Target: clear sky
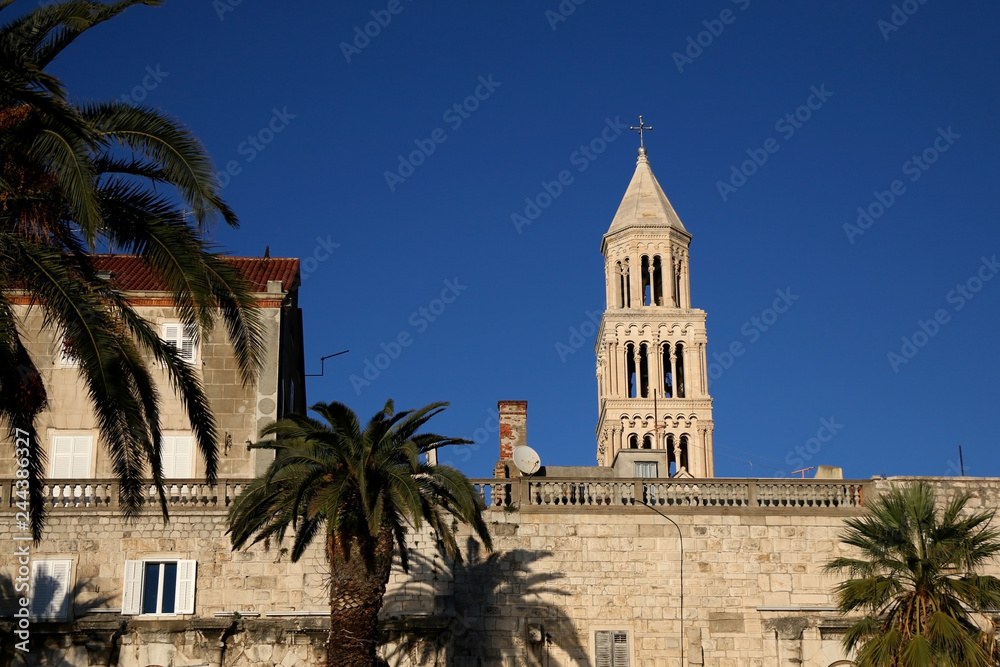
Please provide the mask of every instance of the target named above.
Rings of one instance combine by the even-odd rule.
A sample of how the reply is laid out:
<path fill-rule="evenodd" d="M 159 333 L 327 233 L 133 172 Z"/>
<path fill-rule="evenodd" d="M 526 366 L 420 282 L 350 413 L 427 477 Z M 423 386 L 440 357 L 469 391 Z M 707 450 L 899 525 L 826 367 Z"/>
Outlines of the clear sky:
<path fill-rule="evenodd" d="M 929 0 L 766 3 L 761 0 L 718 0 L 698 3 L 588 0 L 439 3 L 417 0 L 276 3 L 260 0 L 168 0 L 162 8 L 139 7 L 92 32 L 53 65 L 80 100 L 126 96 L 179 116 L 202 138 L 225 176 L 225 196 L 243 220 L 240 231 L 219 230 L 215 239 L 235 254 L 301 257 L 307 274 L 301 291 L 308 372 L 319 373 L 319 356 L 351 350 L 327 362 L 325 377 L 308 379 L 309 401 L 345 401 L 366 418 L 392 396 L 400 409 L 443 399 L 453 406 L 434 423 L 439 432 L 478 440 L 468 455 L 442 454 L 472 476 L 488 476 L 497 457 L 496 402 L 522 398 L 529 403 L 528 439 L 546 464 L 594 465 L 597 411 L 593 328 L 588 324 L 604 307 L 602 241 L 634 169 L 638 137 L 619 128 L 644 115 L 651 166 L 693 238 L 691 256 L 692 303 L 708 312 L 717 475 L 768 477 L 815 464 L 843 465 L 846 475 L 956 475 L 961 444 L 968 475 L 999 475 L 1000 269 L 996 202 L 1000 172 L 1000 7 L 994 2 Z M 794 299 L 785 314 L 768 313 L 779 291 Z M 814 439 L 825 420 L 842 427 L 825 444 Z M 402 336 L 408 343 L 393 359 L 378 356 Z M 367 361 L 384 366 L 362 386 Z M 552 186 L 565 169 L 573 181 Z M 742 355 L 725 357 L 734 342 Z"/>

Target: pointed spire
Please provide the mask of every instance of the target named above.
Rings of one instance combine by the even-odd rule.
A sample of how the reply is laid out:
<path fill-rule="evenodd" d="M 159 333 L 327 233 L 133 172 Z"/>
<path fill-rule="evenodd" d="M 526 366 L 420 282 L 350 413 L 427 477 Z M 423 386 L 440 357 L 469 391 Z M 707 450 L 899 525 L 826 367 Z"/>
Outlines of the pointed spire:
<path fill-rule="evenodd" d="M 635 171 L 607 234 L 612 234 L 628 228 L 674 228 L 688 235 L 688 233 L 662 189 L 653 173 L 644 147 L 640 147 Z"/>

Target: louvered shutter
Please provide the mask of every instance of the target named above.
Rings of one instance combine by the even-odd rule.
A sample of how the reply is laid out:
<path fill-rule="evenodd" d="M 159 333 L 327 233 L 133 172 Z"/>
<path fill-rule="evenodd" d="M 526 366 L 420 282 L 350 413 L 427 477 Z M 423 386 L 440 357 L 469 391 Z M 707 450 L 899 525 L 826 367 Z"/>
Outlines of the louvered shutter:
<path fill-rule="evenodd" d="M 185 479 L 193 476 L 192 464 L 193 460 L 193 436 L 164 436 L 162 440 L 161 456 L 162 470 L 164 479 Z"/>
<path fill-rule="evenodd" d="M 175 613 L 180 614 L 194 614 L 194 609 L 196 574 L 196 561 L 192 560 L 182 560 L 177 562 L 177 583 L 176 594 Z"/>
<path fill-rule="evenodd" d="M 72 561 L 68 560 L 33 561 L 32 604 L 32 615 L 36 618 L 54 620 L 66 620 L 68 616 L 68 592 Z"/>
<path fill-rule="evenodd" d="M 596 667 L 614 667 L 612 660 L 612 632 L 608 631 L 597 631 L 595 634 L 595 659 Z"/>
<path fill-rule="evenodd" d="M 54 479 L 68 479 L 72 477 L 73 465 L 74 436 L 54 436 L 52 441 L 51 462 L 51 473 L 50 477 Z"/>
<path fill-rule="evenodd" d="M 123 584 L 122 604 L 121 615 L 139 615 L 141 608 L 142 578 L 143 566 L 143 561 L 127 560 L 125 564 L 125 574 Z"/>
<path fill-rule="evenodd" d="M 182 359 L 188 362 L 194 362 L 196 357 L 195 344 L 196 328 L 192 325 L 184 325 L 179 347 Z"/>
<path fill-rule="evenodd" d="M 197 331 L 194 325 L 183 325 L 182 323 L 175 322 L 171 323 L 164 323 L 162 326 L 162 337 L 164 341 L 173 345 L 179 352 L 182 359 L 190 363 L 195 361 L 196 355 L 195 339 Z"/>
<path fill-rule="evenodd" d="M 73 478 L 87 478 L 91 477 L 91 454 L 92 438 L 89 436 L 73 436 L 72 470 L 71 474 Z"/>
<path fill-rule="evenodd" d="M 613 632 L 613 663 L 614 667 L 629 667 L 629 655 L 628 636 L 626 632 Z"/>

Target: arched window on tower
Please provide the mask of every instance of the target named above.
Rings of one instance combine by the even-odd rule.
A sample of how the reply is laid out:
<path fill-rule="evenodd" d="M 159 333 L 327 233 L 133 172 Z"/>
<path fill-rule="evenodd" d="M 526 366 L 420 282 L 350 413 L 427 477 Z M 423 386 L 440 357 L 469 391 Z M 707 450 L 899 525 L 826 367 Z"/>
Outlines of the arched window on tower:
<path fill-rule="evenodd" d="M 627 308 L 631 308 L 631 290 L 630 283 L 631 279 L 630 272 L 629 259 L 625 258 L 623 265 L 622 281 L 623 303 L 623 307 Z"/>
<path fill-rule="evenodd" d="M 689 439 L 687 435 L 680 435 L 680 467 L 689 472 Z"/>
<path fill-rule="evenodd" d="M 677 472 L 677 468 L 675 452 L 675 439 L 674 435 L 670 434 L 666 436 L 666 445 L 669 477 L 673 477 Z"/>
<path fill-rule="evenodd" d="M 647 344 L 641 344 L 639 350 L 639 396 L 646 398 L 650 397 L 649 384 L 649 361 L 647 351 L 648 347 Z"/>
<path fill-rule="evenodd" d="M 638 449 L 638 438 L 637 434 L 631 434 L 628 439 L 628 444 L 630 449 Z"/>
<path fill-rule="evenodd" d="M 681 266 L 679 260 L 674 267 L 674 273 L 673 277 L 674 287 L 674 297 L 675 307 L 682 307 L 681 297 L 680 293 L 681 287 Z"/>
<path fill-rule="evenodd" d="M 684 359 L 684 347 L 683 343 L 677 343 L 675 347 L 676 385 L 676 397 L 681 398 L 686 398 L 685 376 Z"/>
<path fill-rule="evenodd" d="M 642 445 L 642 449 L 652 449 L 652 439 L 651 435 L 646 434 L 643 438 Z"/>
<path fill-rule="evenodd" d="M 661 352 L 661 369 L 663 369 L 664 377 L 663 376 L 664 398 L 674 398 L 673 378 L 671 370 L 670 353 L 670 343 L 663 343 L 660 348 Z"/>
<path fill-rule="evenodd" d="M 625 348 L 626 363 L 625 364 L 627 393 L 628 398 L 637 398 L 637 375 L 635 345 L 629 342 Z"/>
<path fill-rule="evenodd" d="M 618 261 L 615 265 L 614 279 L 615 281 L 615 307 L 621 308 L 624 307 L 626 297 L 625 294 L 625 280 L 622 262 Z"/>
<path fill-rule="evenodd" d="M 653 257 L 652 278 L 652 296 L 654 305 L 663 306 L 664 304 L 663 296 L 662 265 L 661 257 L 658 255 Z"/>
<path fill-rule="evenodd" d="M 651 272 L 650 257 L 644 255 L 641 259 L 642 296 L 642 305 L 647 306 L 652 305 L 653 289 L 651 277 Z"/>

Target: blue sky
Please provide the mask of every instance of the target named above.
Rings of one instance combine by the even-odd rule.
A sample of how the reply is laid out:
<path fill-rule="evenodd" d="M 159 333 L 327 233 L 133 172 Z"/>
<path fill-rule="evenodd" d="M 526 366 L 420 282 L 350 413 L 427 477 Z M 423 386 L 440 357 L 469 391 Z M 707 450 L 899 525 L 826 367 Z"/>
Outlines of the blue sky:
<path fill-rule="evenodd" d="M 215 239 L 236 254 L 302 257 L 307 274 L 302 290 L 308 372 L 319 372 L 319 357 L 349 348 L 308 384 L 309 402 L 339 400 L 370 416 L 391 395 L 400 409 L 445 399 L 453 405 L 435 424 L 439 432 L 478 440 L 466 454 L 443 455 L 472 476 L 489 476 L 498 451 L 492 412 L 501 398 L 529 402 L 528 440 L 547 464 L 586 465 L 595 463 L 596 387 L 591 314 L 604 308 L 602 240 L 634 169 L 638 137 L 608 129 L 645 117 L 650 164 L 694 240 L 691 248 L 692 300 L 708 313 L 717 475 L 767 477 L 817 463 L 844 466 L 846 476 L 957 474 L 960 444 L 968 475 L 997 475 L 1000 288 L 992 258 L 1000 255 L 996 207 L 1000 137 L 1000 5 L 984 1 L 764 3 L 760 0 L 719 0 L 701 3 L 581 1 L 431 3 L 424 0 L 270 3 L 253 0 L 169 0 L 162 8 L 139 7 L 86 36 L 53 65 L 80 100 L 127 96 L 179 116 L 202 138 L 227 180 L 225 196 L 243 220 L 240 231 L 218 230 Z M 528 226 L 511 222 L 565 169 L 573 177 Z M 409 342 L 367 386 L 350 379 L 400 336 Z M 798 298 L 776 319 L 767 313 L 780 289 Z M 824 419 L 843 427 L 818 449 L 813 441 Z M 745 352 L 730 360 L 723 354 L 736 341 Z M 581 345 L 570 329 L 590 331 Z"/>

